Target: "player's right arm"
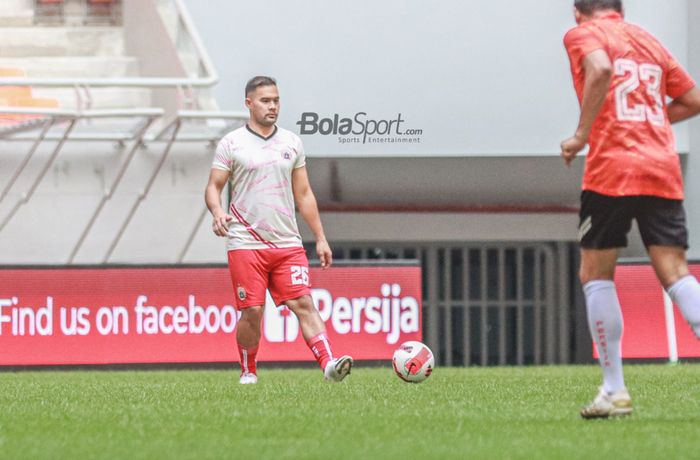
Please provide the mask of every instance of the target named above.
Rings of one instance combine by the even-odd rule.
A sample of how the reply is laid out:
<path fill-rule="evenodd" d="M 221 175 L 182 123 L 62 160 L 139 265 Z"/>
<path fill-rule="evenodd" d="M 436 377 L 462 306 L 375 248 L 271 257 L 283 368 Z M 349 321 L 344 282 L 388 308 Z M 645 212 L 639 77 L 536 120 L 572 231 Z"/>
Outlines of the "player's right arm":
<path fill-rule="evenodd" d="M 586 55 L 583 60 L 583 66 L 585 78 L 579 121 L 575 134 L 561 143 L 561 154 L 568 166 L 574 158 L 587 144 L 592 126 L 606 98 L 612 79 L 612 63 L 607 53 L 601 49 L 597 49 Z"/>
<path fill-rule="evenodd" d="M 217 236 L 226 237 L 228 233 L 228 224 L 234 217 L 225 212 L 221 205 L 221 194 L 224 187 L 228 181 L 230 176 L 230 172 L 214 168 L 211 168 L 209 179 L 205 192 L 205 201 L 207 206 L 213 217 L 212 230 Z"/>
<path fill-rule="evenodd" d="M 700 114 L 700 89 L 695 87 L 674 99 L 667 107 L 668 118 L 671 123 L 677 123 L 688 119 Z"/>

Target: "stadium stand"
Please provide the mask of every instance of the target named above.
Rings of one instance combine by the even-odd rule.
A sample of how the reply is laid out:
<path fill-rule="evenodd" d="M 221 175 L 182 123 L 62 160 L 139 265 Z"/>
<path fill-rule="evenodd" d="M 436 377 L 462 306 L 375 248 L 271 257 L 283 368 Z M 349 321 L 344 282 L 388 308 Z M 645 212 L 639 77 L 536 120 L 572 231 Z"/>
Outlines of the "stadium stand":
<path fill-rule="evenodd" d="M 0 4 L 0 68 L 7 69 L 0 76 L 0 197 L 0 264 L 130 263 L 184 261 L 202 225 L 201 179 L 208 169 L 212 145 L 230 128 L 241 124 L 247 114 L 220 112 L 208 89 L 219 80 L 184 6 L 179 0 L 164 0 L 132 3 L 66 0 L 62 3 L 65 21 L 61 24 L 34 19 L 42 7 L 32 0 L 9 0 Z M 164 247 L 152 242 L 162 240 L 154 230 L 143 233 L 141 229 L 156 229 L 163 220 L 174 221 L 186 214 L 191 222 L 177 226 Z M 95 15 L 118 12 L 119 18 L 111 17 L 108 25 L 79 20 L 82 9 Z M 51 233 L 31 223 L 37 220 L 50 223 Z M 217 240 L 213 242 L 211 254 L 221 254 Z"/>
<path fill-rule="evenodd" d="M 15 107 L 38 108 L 58 108 L 58 101 L 50 98 L 37 98 L 33 97 L 31 88 L 26 86 L 7 86 L 5 87 L 0 87 L 0 106 Z M 0 132 L 4 130 L 21 128 L 23 129 L 28 128 L 42 121 L 45 118 L 39 115 L 23 114 L 12 114 L 4 113 L 0 115 Z M 22 69 L 12 68 L 0 68 L 0 77 L 22 77 L 26 76 Z"/>
<path fill-rule="evenodd" d="M 10 106 L 47 107 L 58 107 L 58 102 L 54 99 L 38 98 L 34 98 L 32 94 L 32 89 L 28 86 L 5 86 L 0 89 L 0 98 L 6 106 Z M 0 68 L 0 77 L 26 77 L 26 71 L 16 68 Z"/>
<path fill-rule="evenodd" d="M 117 24 L 121 23 L 121 0 L 82 0 L 79 2 L 72 0 L 34 0 L 34 19 L 36 23 L 45 24 L 64 24 L 66 21 L 87 23 L 100 23 Z"/>
<path fill-rule="evenodd" d="M 37 22 L 45 23 L 48 22 L 57 22 L 62 23 L 64 20 L 64 12 L 65 0 L 35 0 L 35 4 L 34 6 L 35 12 L 34 17 Z"/>
<path fill-rule="evenodd" d="M 106 20 L 113 24 L 117 24 L 121 22 L 121 1 L 117 0 L 86 0 L 85 22 L 103 21 Z"/>
<path fill-rule="evenodd" d="M 19 86 L 15 87 L 11 86 L 0 88 L 0 98 L 6 103 L 3 105 L 14 106 L 19 105 L 15 102 L 20 99 L 31 99 L 31 88 L 26 86 Z M 0 77 L 22 77 L 26 76 L 24 71 L 22 69 L 10 68 L 0 68 Z"/>

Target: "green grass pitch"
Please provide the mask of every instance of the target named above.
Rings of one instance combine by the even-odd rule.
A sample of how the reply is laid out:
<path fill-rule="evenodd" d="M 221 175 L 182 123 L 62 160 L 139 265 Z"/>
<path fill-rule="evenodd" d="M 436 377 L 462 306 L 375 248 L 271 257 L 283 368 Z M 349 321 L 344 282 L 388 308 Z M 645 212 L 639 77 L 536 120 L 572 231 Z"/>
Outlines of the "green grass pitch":
<path fill-rule="evenodd" d="M 262 364 L 257 385 L 239 386 L 235 370 L 13 372 L 0 372 L 0 459 L 64 458 L 187 459 L 225 458 L 242 459 L 434 459 L 588 459 L 592 458 L 673 459 L 700 458 L 700 365 L 627 365 L 626 378 L 635 406 L 635 414 L 624 419 L 585 421 L 578 417 L 578 408 L 595 394 L 600 372 L 596 366 L 497 368 L 438 368 L 427 381 L 419 385 L 403 383 L 388 368 L 363 368 L 361 362 L 343 384 L 324 383 L 319 369 L 268 369 Z"/>

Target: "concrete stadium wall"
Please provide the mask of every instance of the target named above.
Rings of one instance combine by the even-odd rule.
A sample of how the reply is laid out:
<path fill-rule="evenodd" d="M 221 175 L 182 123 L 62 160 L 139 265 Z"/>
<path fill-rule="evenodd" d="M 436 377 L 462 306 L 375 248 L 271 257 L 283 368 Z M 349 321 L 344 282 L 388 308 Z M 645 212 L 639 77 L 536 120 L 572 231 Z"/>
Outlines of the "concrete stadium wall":
<path fill-rule="evenodd" d="M 516 2 L 485 2 L 480 0 L 428 2 L 413 0 L 330 2 L 324 0 L 247 2 L 186 0 L 222 78 L 216 92 L 221 108 L 243 108 L 243 86 L 252 75 L 267 74 L 278 77 L 282 98 L 281 124 L 298 132 L 302 113 L 313 112 L 322 117 L 349 117 L 365 111 L 368 118 L 391 120 L 402 114 L 402 128 L 423 130 L 419 144 L 340 143 L 338 135 L 302 135 L 310 156 L 500 156 L 557 155 L 560 139 L 570 134 L 576 122 L 578 106 L 572 88 L 568 61 L 562 42 L 564 33 L 575 25 L 572 12 L 573 0 L 523 0 Z M 657 35 L 682 63 L 688 63 L 688 0 L 625 0 L 627 17 Z M 688 126 L 677 127 L 678 149 L 688 152 Z"/>
<path fill-rule="evenodd" d="M 386 159 L 369 166 L 359 161 L 350 162 L 341 167 L 345 203 L 366 203 L 379 197 L 396 196 L 396 204 L 402 204 L 400 190 L 415 204 L 426 206 L 428 212 L 323 212 L 323 219 L 330 241 L 561 241 L 574 239 L 576 219 L 573 213 L 465 213 L 431 212 L 429 205 L 435 203 L 460 205 L 469 196 L 498 205 L 493 198 L 505 185 L 493 179 L 501 166 L 477 165 L 464 181 L 461 159 L 424 160 Z M 222 263 L 226 262 L 224 241 L 212 234 L 208 214 L 196 229 L 198 218 L 204 209 L 203 194 L 213 155 L 212 148 L 206 144 L 192 143 L 176 144 L 157 176 L 150 191 L 139 205 L 110 257 L 106 258 L 108 251 L 158 163 L 166 145 L 161 142 L 153 142 L 138 150 L 122 181 L 106 204 L 76 255 L 74 264 L 124 263 L 177 263 L 192 231 L 196 234 L 182 263 Z M 0 234 L 0 264 L 62 264 L 67 263 L 91 217 L 128 154 L 129 146 L 115 146 L 108 143 L 69 142 L 60 153 L 31 198 L 21 206 Z M 4 219 L 29 190 L 52 153 L 55 142 L 47 142 L 39 149 L 0 206 L 0 220 Z M 31 145 L 27 142 L 0 143 L 0 184 L 6 184 Z M 308 164 L 312 185 L 323 206 L 332 193 L 329 159 L 311 158 Z M 387 178 L 380 175 L 387 162 L 397 162 L 404 173 Z M 430 168 L 420 161 L 432 163 L 426 183 L 405 182 L 406 178 Z M 515 178 L 523 168 L 511 160 L 501 160 L 517 167 L 507 169 Z M 312 237 L 300 218 L 301 231 L 307 240 Z M 440 178 L 444 186 L 436 188 L 427 184 Z M 531 184 L 532 197 L 538 198 L 537 184 Z M 567 201 L 575 202 L 576 192 L 573 188 Z M 541 162 L 541 168 L 553 163 Z"/>

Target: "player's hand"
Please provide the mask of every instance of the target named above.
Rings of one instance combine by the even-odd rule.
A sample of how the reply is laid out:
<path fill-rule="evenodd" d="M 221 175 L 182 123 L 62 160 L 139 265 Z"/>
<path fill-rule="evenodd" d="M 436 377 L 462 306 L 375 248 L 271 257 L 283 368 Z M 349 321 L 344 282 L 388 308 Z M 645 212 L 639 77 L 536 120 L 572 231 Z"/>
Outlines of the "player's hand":
<path fill-rule="evenodd" d="M 568 167 L 579 152 L 585 148 L 587 141 L 578 135 L 574 135 L 574 136 L 568 139 L 564 140 L 561 144 L 561 155 L 565 162 Z"/>
<path fill-rule="evenodd" d="M 219 214 L 214 217 L 212 225 L 213 232 L 218 236 L 222 237 L 226 237 L 228 234 L 228 223 L 233 220 L 233 216 L 226 214 Z"/>
<path fill-rule="evenodd" d="M 322 268 L 325 269 L 332 265 L 332 252 L 328 243 L 325 239 L 317 240 L 316 247 L 316 251 L 321 263 Z"/>

